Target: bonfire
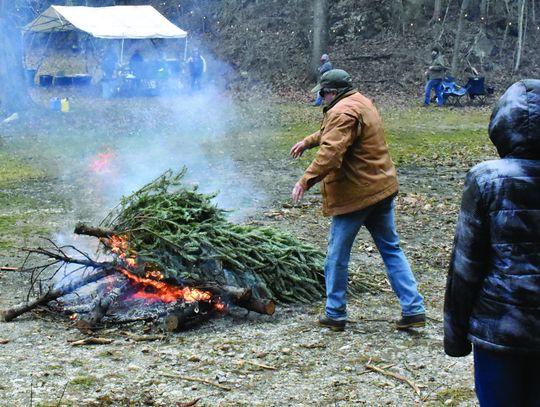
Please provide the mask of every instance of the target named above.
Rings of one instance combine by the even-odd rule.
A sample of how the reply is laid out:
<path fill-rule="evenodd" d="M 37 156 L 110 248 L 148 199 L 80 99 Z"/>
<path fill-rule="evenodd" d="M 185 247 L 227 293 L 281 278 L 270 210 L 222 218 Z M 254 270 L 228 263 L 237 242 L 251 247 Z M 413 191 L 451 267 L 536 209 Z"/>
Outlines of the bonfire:
<path fill-rule="evenodd" d="M 320 299 L 323 292 L 323 253 L 292 235 L 274 228 L 236 224 L 227 220 L 225 213 L 213 203 L 214 194 L 202 194 L 194 187 L 188 187 L 183 181 L 186 169 L 176 173 L 168 171 L 130 196 L 122 198 L 120 203 L 97 227 L 81 223 L 75 226 L 75 234 L 92 236 L 99 240 L 99 251 L 107 256 L 107 261 L 99 261 L 74 246 L 60 246 L 51 241 L 48 248 L 26 248 L 27 258 L 20 270 L 29 272 L 31 289 L 26 302 L 0 312 L 0 318 L 9 322 L 24 313 L 44 305 L 57 313 L 66 314 L 81 327 L 95 330 L 107 322 L 121 322 L 144 319 L 163 320 L 168 331 L 176 331 L 196 325 L 217 313 L 225 312 L 233 305 L 264 314 L 273 314 L 277 303 L 309 303 Z M 30 292 L 37 297 L 30 301 Z"/>

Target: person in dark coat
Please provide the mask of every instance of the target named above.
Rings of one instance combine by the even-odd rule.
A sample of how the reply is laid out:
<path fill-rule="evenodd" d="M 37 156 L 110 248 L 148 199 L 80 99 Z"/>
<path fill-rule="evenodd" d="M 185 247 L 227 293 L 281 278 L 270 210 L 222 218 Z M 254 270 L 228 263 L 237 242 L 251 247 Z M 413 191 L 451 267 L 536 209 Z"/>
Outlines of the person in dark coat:
<path fill-rule="evenodd" d="M 433 47 L 431 51 L 431 58 L 432 60 L 430 65 L 427 69 L 425 73 L 427 80 L 425 87 L 424 106 L 429 106 L 432 91 L 435 90 L 437 102 L 438 106 L 442 106 L 444 102 L 443 95 L 443 88 L 442 84 L 447 68 L 445 64 L 444 58 L 438 47 Z"/>
<path fill-rule="evenodd" d="M 199 50 L 197 48 L 193 49 L 191 57 L 187 60 L 187 64 L 189 71 L 191 83 L 191 91 L 201 90 L 201 83 L 203 74 L 206 72 L 206 62 L 204 58 L 200 54 Z"/>
<path fill-rule="evenodd" d="M 103 72 L 103 80 L 110 80 L 112 79 L 117 68 L 118 62 L 118 57 L 116 53 L 112 48 L 108 48 L 105 53 L 101 63 L 101 68 Z"/>
<path fill-rule="evenodd" d="M 540 406 L 540 392 L 538 369 L 540 365 L 540 80 L 522 80 L 509 87 L 494 108 L 489 125 L 489 135 L 501 158 L 480 163 L 471 169 L 466 178 L 447 282 L 444 307 L 444 351 L 452 357 L 467 356 L 473 348 L 476 392 L 481 406 Z"/>
<path fill-rule="evenodd" d="M 331 62 L 328 54 L 323 54 L 320 59 L 320 64 L 318 68 L 318 82 L 320 82 L 320 80 L 323 74 L 333 69 L 333 66 Z M 321 97 L 319 92 L 317 92 L 317 94 L 316 99 L 312 106 L 320 106 L 322 103 L 323 98 Z"/>

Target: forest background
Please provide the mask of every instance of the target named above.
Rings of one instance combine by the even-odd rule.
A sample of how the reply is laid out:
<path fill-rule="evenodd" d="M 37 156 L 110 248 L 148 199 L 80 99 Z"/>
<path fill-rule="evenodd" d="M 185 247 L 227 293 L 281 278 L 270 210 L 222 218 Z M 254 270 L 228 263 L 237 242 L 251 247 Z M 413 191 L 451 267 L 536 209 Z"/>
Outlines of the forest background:
<path fill-rule="evenodd" d="M 516 79 L 539 76 L 538 40 L 540 36 L 540 24 L 537 17 L 540 2 L 535 0 L 384 0 L 375 2 L 364 0 L 251 0 L 117 1 L 103 0 L 71 1 L 1 0 L 0 5 L 0 59 L 7 62 L 0 66 L 0 110 L 17 111 L 17 105 L 28 103 L 24 90 L 16 90 L 17 76 L 23 83 L 21 28 L 51 4 L 99 6 L 151 4 L 171 21 L 189 32 L 190 48 L 199 45 L 204 52 L 225 64 L 226 69 L 220 69 L 216 74 L 226 78 L 226 85 L 232 89 L 265 92 L 289 98 L 306 99 L 309 89 L 316 79 L 318 60 L 322 53 L 329 53 L 335 67 L 350 71 L 359 88 L 374 98 L 385 96 L 400 103 L 421 94 L 425 69 L 430 63 L 430 50 L 434 45 L 441 48 L 449 66 L 449 73 L 461 84 L 477 72 L 500 92 Z M 60 42 L 73 40 L 64 36 Z"/>

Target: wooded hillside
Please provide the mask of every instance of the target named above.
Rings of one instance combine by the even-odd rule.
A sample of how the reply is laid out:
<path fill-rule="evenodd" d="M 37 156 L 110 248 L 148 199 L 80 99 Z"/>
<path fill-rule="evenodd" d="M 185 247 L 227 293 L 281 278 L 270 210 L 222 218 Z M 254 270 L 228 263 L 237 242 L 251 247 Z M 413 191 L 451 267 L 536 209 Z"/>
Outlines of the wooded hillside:
<path fill-rule="evenodd" d="M 151 4 L 172 21 L 190 32 L 189 44 L 224 63 L 232 86 L 242 89 L 272 89 L 272 93 L 287 94 L 307 91 L 314 82 L 319 55 L 328 53 L 335 67 L 348 69 L 363 90 L 373 95 L 378 93 L 409 95 L 420 90 L 424 80 L 423 72 L 430 61 L 429 53 L 433 45 L 441 48 L 452 73 L 461 84 L 476 71 L 500 90 L 516 79 L 527 77 L 539 77 L 538 41 L 540 37 L 540 24 L 537 17 L 540 1 L 536 0 L 383 0 L 375 2 L 367 0 L 208 0 L 99 1 L 58 1 L 54 4 L 98 6 L 128 4 Z M 14 38 L 5 31 L 19 28 L 49 6 L 52 1 L 17 0 L 12 2 L 0 1 L 0 18 L 11 23 L 3 26 L 1 49 L 8 51 Z M 3 83 L 9 69 L 1 69 L 0 74 Z M 17 53 L 11 52 L 12 58 L 17 58 Z M 222 75 L 224 71 L 218 70 L 216 75 Z"/>

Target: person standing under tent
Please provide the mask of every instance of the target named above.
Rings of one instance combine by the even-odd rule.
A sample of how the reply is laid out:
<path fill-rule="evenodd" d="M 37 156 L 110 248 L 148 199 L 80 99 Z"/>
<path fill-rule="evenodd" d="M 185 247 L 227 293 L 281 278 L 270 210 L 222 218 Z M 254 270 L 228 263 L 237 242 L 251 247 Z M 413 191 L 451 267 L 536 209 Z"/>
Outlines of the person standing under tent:
<path fill-rule="evenodd" d="M 201 83 L 203 75 L 206 71 L 206 62 L 204 58 L 200 54 L 199 50 L 196 47 L 192 52 L 191 56 L 187 61 L 188 70 L 189 70 L 191 90 L 194 91 L 201 89 Z"/>

